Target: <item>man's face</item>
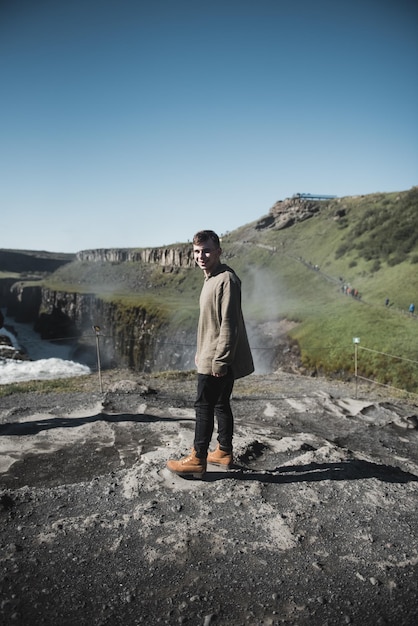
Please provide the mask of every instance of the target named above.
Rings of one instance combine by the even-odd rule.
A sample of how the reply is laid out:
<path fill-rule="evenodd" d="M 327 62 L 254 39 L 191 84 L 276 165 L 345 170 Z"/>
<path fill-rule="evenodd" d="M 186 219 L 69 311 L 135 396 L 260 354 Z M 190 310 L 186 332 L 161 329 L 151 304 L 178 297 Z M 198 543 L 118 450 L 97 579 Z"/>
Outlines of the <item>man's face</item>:
<path fill-rule="evenodd" d="M 203 270 L 206 275 L 210 275 L 219 263 L 220 256 L 222 251 L 210 238 L 208 240 L 193 246 L 194 256 L 195 261 L 199 267 Z"/>

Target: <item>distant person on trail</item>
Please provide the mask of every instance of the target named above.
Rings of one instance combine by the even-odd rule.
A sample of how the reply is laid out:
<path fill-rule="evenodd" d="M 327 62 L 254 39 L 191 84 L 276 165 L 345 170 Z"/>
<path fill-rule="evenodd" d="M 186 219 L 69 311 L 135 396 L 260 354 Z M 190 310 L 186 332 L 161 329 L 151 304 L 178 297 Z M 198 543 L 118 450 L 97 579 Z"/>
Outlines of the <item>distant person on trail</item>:
<path fill-rule="evenodd" d="M 209 229 L 197 232 L 193 239 L 193 249 L 195 262 L 203 271 L 205 279 L 200 296 L 200 312 L 197 335 L 197 350 L 195 358 L 198 373 L 197 394 L 195 404 L 196 418 L 193 448 L 190 455 L 178 460 L 169 460 L 166 465 L 170 471 L 179 475 L 202 478 L 209 463 L 229 468 L 233 462 L 233 416 L 230 404 L 230 400 L 235 379 L 249 375 L 254 371 L 254 367 L 241 308 L 241 281 L 230 267 L 220 262 L 220 257 L 222 252 L 218 235 Z M 208 452 L 213 432 L 215 415 L 218 423 L 218 444 L 213 452 Z"/>
<path fill-rule="evenodd" d="M 413 314 L 415 309 L 415 306 L 412 302 L 409 307 L 409 311 L 411 314 L 411 315 Z"/>
<path fill-rule="evenodd" d="M 387 306 L 389 306 L 389 302 L 390 302 L 388 297 L 387 299 L 386 297 L 385 304 Z"/>

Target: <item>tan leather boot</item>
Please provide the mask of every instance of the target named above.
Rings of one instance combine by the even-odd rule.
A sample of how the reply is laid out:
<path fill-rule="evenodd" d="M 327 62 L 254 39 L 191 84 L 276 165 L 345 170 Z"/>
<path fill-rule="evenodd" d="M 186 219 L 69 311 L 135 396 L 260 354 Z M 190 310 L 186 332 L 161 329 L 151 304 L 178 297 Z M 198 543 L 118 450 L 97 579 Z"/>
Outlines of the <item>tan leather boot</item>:
<path fill-rule="evenodd" d="M 201 479 L 206 471 L 207 464 L 206 459 L 202 459 L 196 456 L 196 451 L 192 448 L 191 454 L 177 461 L 172 459 L 167 462 L 167 468 L 172 472 L 181 476 L 191 476 L 195 478 Z"/>
<path fill-rule="evenodd" d="M 232 452 L 228 452 L 221 450 L 218 443 L 216 449 L 212 452 L 208 452 L 207 462 L 216 465 L 224 467 L 229 470 L 233 465 L 233 457 Z"/>

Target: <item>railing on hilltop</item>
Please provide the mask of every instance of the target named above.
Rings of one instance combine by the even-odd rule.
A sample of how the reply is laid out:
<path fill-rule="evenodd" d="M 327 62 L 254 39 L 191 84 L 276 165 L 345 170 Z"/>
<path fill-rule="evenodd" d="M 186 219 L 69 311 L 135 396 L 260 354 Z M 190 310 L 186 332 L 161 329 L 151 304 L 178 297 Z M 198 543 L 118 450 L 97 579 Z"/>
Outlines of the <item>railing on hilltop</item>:
<path fill-rule="evenodd" d="M 292 196 L 293 199 L 304 200 L 329 200 L 334 199 L 338 196 L 332 195 L 315 194 L 303 193 L 297 193 Z"/>

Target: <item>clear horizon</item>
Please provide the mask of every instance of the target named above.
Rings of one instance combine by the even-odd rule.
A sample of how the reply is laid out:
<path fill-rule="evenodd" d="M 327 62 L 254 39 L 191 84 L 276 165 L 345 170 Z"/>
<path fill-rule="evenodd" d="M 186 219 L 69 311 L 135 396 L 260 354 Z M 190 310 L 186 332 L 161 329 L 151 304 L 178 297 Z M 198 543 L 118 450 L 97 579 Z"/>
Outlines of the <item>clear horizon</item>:
<path fill-rule="evenodd" d="M 3 86 L 0 159 L 2 174 L 0 248 L 71 253 L 87 249 L 152 247 L 187 242 L 200 228 L 211 228 L 222 234 L 259 219 L 276 203 L 298 192 L 347 196 L 406 191 L 418 184 L 418 5 L 407 0 L 356 0 L 352 2 L 261 0 L 214 0 L 210 5 L 194 1 L 76 0 L 66 3 L 5 0 L 0 9 L 0 78 Z"/>

